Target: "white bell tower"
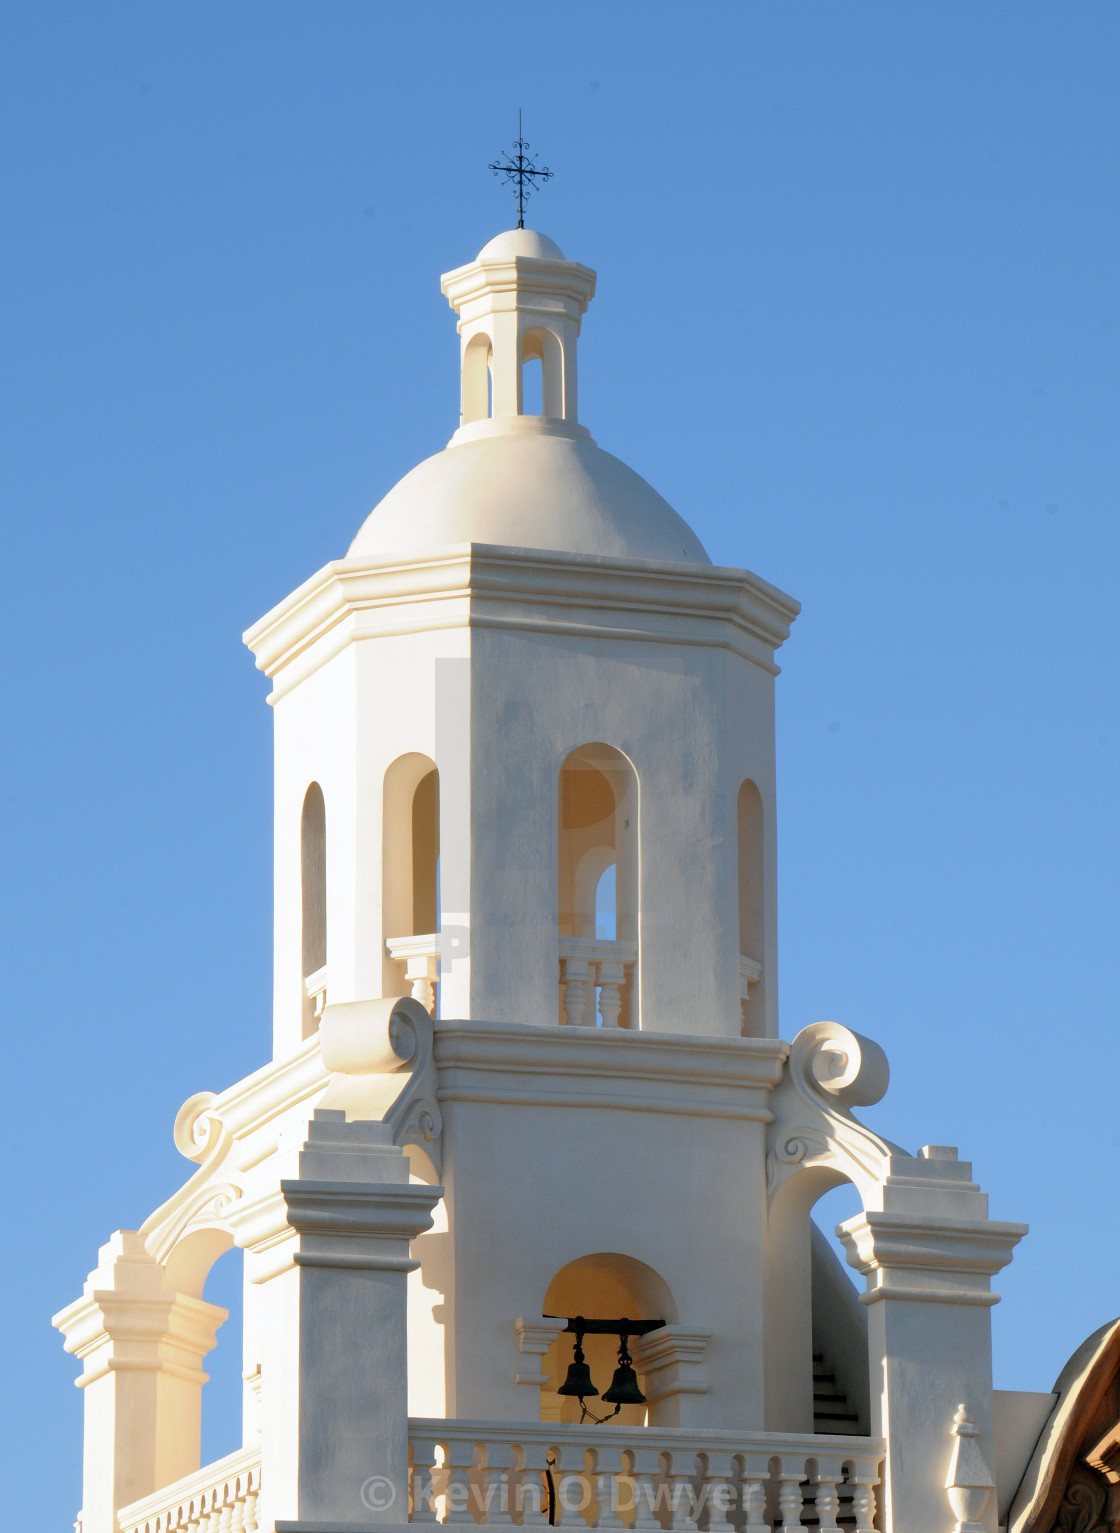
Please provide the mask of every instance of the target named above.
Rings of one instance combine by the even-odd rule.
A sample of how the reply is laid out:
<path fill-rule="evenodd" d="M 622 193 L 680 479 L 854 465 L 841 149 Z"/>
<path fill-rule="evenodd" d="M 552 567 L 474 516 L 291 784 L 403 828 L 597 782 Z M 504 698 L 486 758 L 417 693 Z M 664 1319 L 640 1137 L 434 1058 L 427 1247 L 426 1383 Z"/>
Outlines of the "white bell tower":
<path fill-rule="evenodd" d="M 332 562 L 252 628 L 245 638 L 273 682 L 276 732 L 276 1053 L 289 1052 L 314 1030 L 322 1004 L 410 992 L 444 1017 L 714 1034 L 777 1036 L 773 657 L 799 606 L 749 572 L 713 567 L 692 531 L 642 478 L 598 447 L 577 418 L 577 341 L 596 275 L 533 230 L 505 232 L 441 284 L 460 320 L 462 421 L 447 448 L 409 473 L 370 514 L 345 559 Z M 524 372 L 540 364 L 542 414 L 525 414 Z"/>
<path fill-rule="evenodd" d="M 745 570 L 714 567 L 690 528 L 642 478 L 597 446 L 577 418 L 576 343 L 596 278 L 541 235 L 518 228 L 442 280 L 461 333 L 462 421 L 446 449 L 417 466 L 375 507 L 350 546 L 253 627 L 246 639 L 271 681 L 275 724 L 275 1057 L 224 1091 L 189 1089 L 173 1134 L 194 1172 L 135 1230 L 112 1234 L 79 1296 L 54 1318 L 82 1369 L 86 1429 L 81 1533 L 406 1533 L 409 1525 L 548 1529 L 561 1520 L 600 1528 L 911 1533 L 994 1533 L 1016 1476 L 995 1485 L 997 1400 L 991 1381 L 991 1284 L 1026 1227 L 988 1219 L 987 1199 L 952 1146 L 927 1145 L 913 1155 L 873 1134 L 852 1112 L 884 1094 L 888 1067 L 878 1046 L 837 1022 L 812 1022 L 787 1043 L 778 1036 L 773 680 L 797 603 Z M 204 1297 L 210 1267 L 235 1245 L 243 1254 L 243 1435 L 232 1454 L 199 1465 L 206 1357 L 227 1314 Z M 863 1211 L 840 1227 L 861 1294 L 810 1217 L 817 1199 L 843 1181 L 857 1188 Z M 540 364 L 541 414 L 526 413 L 525 367 Z"/>

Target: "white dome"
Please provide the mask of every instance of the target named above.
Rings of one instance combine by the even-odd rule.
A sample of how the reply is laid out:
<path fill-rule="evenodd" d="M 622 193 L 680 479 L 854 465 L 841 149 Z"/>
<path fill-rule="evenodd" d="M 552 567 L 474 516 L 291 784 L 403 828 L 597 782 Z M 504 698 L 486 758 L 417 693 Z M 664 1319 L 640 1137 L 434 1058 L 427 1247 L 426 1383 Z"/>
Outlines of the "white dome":
<path fill-rule="evenodd" d="M 477 260 L 482 260 L 514 257 L 518 256 L 554 260 L 565 260 L 564 255 L 559 246 L 548 237 L 536 231 L 525 229 L 513 229 L 495 236 L 480 250 Z"/>
<path fill-rule="evenodd" d="M 533 431 L 460 442 L 420 463 L 381 500 L 365 521 L 350 547 L 351 556 L 372 557 L 394 553 L 433 551 L 452 545 L 476 542 L 582 554 L 709 564 L 709 558 L 689 526 L 643 478 L 589 440 Z"/>

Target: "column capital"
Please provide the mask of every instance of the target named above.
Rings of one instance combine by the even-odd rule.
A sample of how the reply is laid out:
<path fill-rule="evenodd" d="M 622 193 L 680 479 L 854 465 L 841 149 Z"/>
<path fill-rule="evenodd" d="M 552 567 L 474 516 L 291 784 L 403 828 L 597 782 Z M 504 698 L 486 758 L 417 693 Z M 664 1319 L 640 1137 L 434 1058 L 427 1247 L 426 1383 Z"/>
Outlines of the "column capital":
<path fill-rule="evenodd" d="M 393 1141 L 391 1128 L 380 1122 L 346 1122 L 345 1113 L 319 1109 L 311 1121 L 303 1144 L 282 1149 L 277 1170 L 297 1173 L 281 1177 L 257 1195 L 237 1202 L 226 1212 L 238 1245 L 247 1251 L 247 1269 L 251 1282 L 262 1283 L 296 1266 L 324 1266 L 409 1271 L 418 1265 L 409 1255 L 409 1242 L 430 1228 L 432 1210 L 443 1195 L 443 1188 L 408 1183 L 408 1159 Z"/>
<path fill-rule="evenodd" d="M 81 1359 L 85 1368 L 76 1385 L 83 1389 L 108 1373 L 122 1370 L 160 1372 L 200 1385 L 207 1380 L 200 1361 L 216 1344 L 216 1331 L 228 1317 L 228 1310 L 199 1299 L 162 1288 L 162 1267 L 147 1252 L 137 1231 L 118 1231 L 100 1251 L 100 1264 L 89 1276 L 81 1297 L 53 1316 L 52 1324 L 63 1333 L 65 1350 Z"/>
<path fill-rule="evenodd" d="M 1010 1262 L 1015 1245 L 1028 1232 L 1025 1224 L 929 1215 L 867 1211 L 837 1226 L 845 1245 L 849 1264 L 865 1276 L 869 1287 L 860 1300 L 869 1305 L 885 1299 L 991 1305 L 1000 1297 L 989 1292 L 991 1277 Z"/>

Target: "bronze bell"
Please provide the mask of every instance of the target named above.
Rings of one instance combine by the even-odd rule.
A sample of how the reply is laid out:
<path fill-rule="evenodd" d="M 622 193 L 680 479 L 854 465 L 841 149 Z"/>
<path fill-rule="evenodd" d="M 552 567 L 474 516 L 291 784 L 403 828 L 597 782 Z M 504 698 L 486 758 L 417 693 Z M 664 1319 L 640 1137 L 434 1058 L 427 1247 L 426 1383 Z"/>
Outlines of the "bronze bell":
<path fill-rule="evenodd" d="M 573 1362 L 569 1365 L 565 1381 L 557 1391 L 559 1395 L 579 1398 L 581 1401 L 585 1398 L 597 1397 L 599 1393 L 592 1381 L 582 1345 L 584 1333 L 580 1327 L 582 1323 L 582 1316 L 576 1324 L 576 1336 Z"/>
<path fill-rule="evenodd" d="M 598 1391 L 592 1381 L 588 1365 L 580 1356 L 569 1365 L 566 1378 L 557 1391 L 559 1395 L 576 1397 L 581 1399 L 599 1396 Z"/>
<path fill-rule="evenodd" d="M 628 1361 L 621 1363 L 616 1369 L 610 1386 L 602 1395 L 603 1401 L 620 1406 L 646 1404 L 646 1398 L 641 1391 L 634 1369 Z"/>

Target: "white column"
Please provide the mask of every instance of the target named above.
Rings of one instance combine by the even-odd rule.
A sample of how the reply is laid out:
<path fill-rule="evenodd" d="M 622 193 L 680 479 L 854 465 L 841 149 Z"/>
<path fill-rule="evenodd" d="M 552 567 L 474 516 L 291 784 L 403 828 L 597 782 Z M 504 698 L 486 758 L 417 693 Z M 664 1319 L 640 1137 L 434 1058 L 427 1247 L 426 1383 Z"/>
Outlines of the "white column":
<path fill-rule="evenodd" d="M 418 1265 L 409 1255 L 409 1241 L 431 1226 L 431 1213 L 443 1189 L 408 1185 L 408 1159 L 393 1143 L 390 1127 L 376 1122 L 346 1122 L 344 1112 L 316 1111 L 303 1145 L 280 1156 L 280 1179 L 258 1197 L 238 1206 L 233 1220 L 251 1281 L 264 1285 L 266 1345 L 262 1359 L 262 1490 L 266 1505 L 260 1524 L 283 1533 L 314 1533 L 327 1523 L 354 1529 L 407 1522 L 407 1273 Z"/>
<path fill-rule="evenodd" d="M 952 1521 L 945 1488 L 953 1442 L 950 1429 L 962 1401 L 979 1431 L 979 1446 L 988 1464 L 995 1464 L 990 1311 L 999 1296 L 990 1292 L 990 1277 L 1010 1262 L 1013 1248 L 1026 1231 L 1025 1225 L 933 1214 L 868 1211 L 838 1226 L 851 1264 L 866 1276 L 871 1390 L 871 1433 L 888 1441 L 879 1509 L 884 1533 L 948 1529 Z M 995 1498 L 991 1497 L 983 1525 L 992 1533 L 996 1530 Z"/>
<path fill-rule="evenodd" d="M 208 1377 L 200 1366 L 228 1312 L 194 1297 L 163 1290 L 163 1268 L 148 1254 L 138 1232 L 118 1231 L 99 1252 L 99 1266 L 90 1275 L 81 1298 L 55 1316 L 52 1323 L 64 1334 L 66 1351 L 77 1355 L 85 1365 L 77 1384 L 84 1394 L 83 1533 L 117 1533 L 117 1509 L 199 1468 L 201 1387 Z"/>

